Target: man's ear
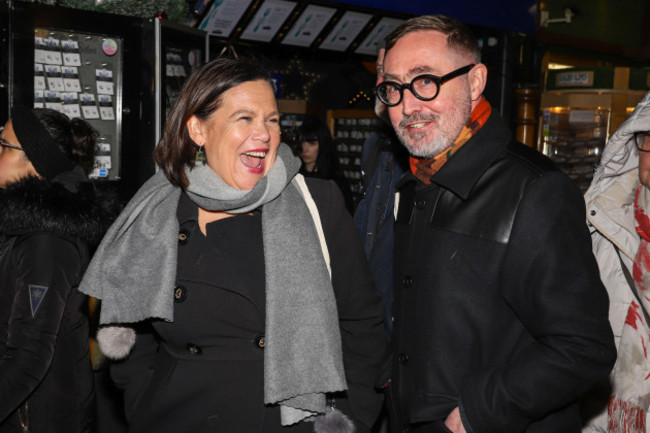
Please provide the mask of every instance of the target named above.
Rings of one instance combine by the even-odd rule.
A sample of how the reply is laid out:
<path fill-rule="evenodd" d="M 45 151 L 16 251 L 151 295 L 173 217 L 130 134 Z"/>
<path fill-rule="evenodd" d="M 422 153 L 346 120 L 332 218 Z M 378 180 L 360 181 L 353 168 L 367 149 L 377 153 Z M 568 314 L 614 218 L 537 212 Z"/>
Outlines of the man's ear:
<path fill-rule="evenodd" d="M 482 95 L 486 85 L 487 81 L 487 68 L 484 64 L 480 63 L 475 65 L 469 73 L 469 81 L 471 93 L 471 97 L 472 101 L 476 102 Z"/>
<path fill-rule="evenodd" d="M 187 130 L 190 138 L 197 146 L 201 147 L 205 144 L 205 140 L 203 132 L 203 121 L 193 114 L 186 123 Z"/>

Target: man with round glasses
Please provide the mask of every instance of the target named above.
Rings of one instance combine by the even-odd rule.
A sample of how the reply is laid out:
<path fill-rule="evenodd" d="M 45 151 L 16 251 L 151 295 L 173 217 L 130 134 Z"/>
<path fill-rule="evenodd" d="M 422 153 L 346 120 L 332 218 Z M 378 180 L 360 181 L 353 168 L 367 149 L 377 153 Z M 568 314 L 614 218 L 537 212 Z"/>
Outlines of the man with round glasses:
<path fill-rule="evenodd" d="M 591 248 L 590 237 L 584 220 L 585 206 L 578 188 L 546 157 L 514 140 L 511 133 L 482 95 L 487 79 L 487 67 L 481 63 L 479 44 L 464 25 L 446 16 L 432 15 L 408 19 L 387 37 L 383 81 L 375 88 L 378 97 L 387 107 L 392 126 L 410 154 L 410 170 L 399 183 L 399 201 L 395 229 L 395 278 L 393 356 L 388 388 L 393 431 L 431 432 L 578 433 L 581 427 L 577 401 L 592 385 L 607 376 L 615 360 L 613 338 L 607 315 L 608 301 Z"/>

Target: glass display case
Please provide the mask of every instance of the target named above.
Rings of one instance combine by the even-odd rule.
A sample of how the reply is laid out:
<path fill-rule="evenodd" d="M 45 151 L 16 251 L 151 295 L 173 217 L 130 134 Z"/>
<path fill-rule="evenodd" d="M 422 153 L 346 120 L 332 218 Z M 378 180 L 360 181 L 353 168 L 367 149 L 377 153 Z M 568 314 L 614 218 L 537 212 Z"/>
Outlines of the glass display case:
<path fill-rule="evenodd" d="M 34 31 L 34 108 L 50 108 L 61 112 L 72 118 L 78 117 L 84 119 L 98 131 L 98 143 L 95 159 L 95 168 L 89 177 L 93 178 L 120 179 L 121 107 L 122 54 L 123 40 L 119 37 L 77 32 L 68 30 L 64 31 L 37 27 Z"/>
<path fill-rule="evenodd" d="M 574 180 L 584 194 L 592 180 L 595 167 L 599 160 L 609 136 L 616 130 L 632 111 L 645 94 L 646 90 L 632 90 L 628 88 L 630 73 L 628 68 L 594 68 L 590 70 L 571 70 L 556 72 L 547 78 L 547 91 L 542 93 L 540 103 L 540 116 L 537 149 L 549 157 Z"/>
<path fill-rule="evenodd" d="M 98 133 L 94 171 L 89 175 L 93 180 L 116 189 L 121 199 L 127 200 L 152 173 L 151 152 L 144 153 L 142 128 L 149 120 L 141 117 L 143 96 L 142 90 L 147 88 L 154 70 L 143 66 L 142 41 L 142 19 L 132 17 L 18 1 L 0 3 L 0 17 L 6 32 L 0 47 L 4 61 L 0 61 L 0 81 L 3 85 L 1 111 L 6 116 L 10 108 L 15 105 L 50 108 L 87 121 Z"/>
<path fill-rule="evenodd" d="M 543 130 L 540 150 L 549 157 L 575 181 L 584 192 L 588 187 L 591 181 L 595 164 L 598 162 L 608 136 L 608 128 L 611 112 L 609 108 L 602 108 L 568 107 L 543 108 L 542 125 Z"/>

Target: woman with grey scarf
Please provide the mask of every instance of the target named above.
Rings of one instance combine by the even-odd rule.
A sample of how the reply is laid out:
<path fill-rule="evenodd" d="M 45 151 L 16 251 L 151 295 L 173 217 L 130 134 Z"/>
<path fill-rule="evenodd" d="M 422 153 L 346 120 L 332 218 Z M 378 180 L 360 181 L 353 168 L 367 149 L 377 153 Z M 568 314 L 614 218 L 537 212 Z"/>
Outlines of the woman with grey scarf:
<path fill-rule="evenodd" d="M 297 176 L 301 161 L 280 140 L 279 113 L 267 72 L 251 59 L 217 59 L 201 67 L 189 78 L 169 116 L 164 135 L 154 155 L 161 170 L 140 189 L 106 235 L 84 277 L 80 290 L 102 300 L 98 341 L 103 352 L 112 359 L 111 376 L 124 391 L 125 409 L 130 432 L 358 432 L 369 431 L 380 411 L 381 397 L 372 387 L 385 351 L 381 309 L 354 225 L 344 207 L 342 197 L 334 182 Z"/>

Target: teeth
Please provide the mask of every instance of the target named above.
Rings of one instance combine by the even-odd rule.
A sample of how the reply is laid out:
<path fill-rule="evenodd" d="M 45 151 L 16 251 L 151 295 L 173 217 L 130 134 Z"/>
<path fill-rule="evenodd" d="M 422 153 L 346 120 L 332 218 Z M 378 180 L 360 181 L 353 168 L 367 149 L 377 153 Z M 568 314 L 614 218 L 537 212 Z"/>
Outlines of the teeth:
<path fill-rule="evenodd" d="M 250 156 L 252 157 L 263 158 L 266 156 L 266 152 L 262 151 L 257 151 L 255 152 L 245 152 L 244 155 Z"/>
<path fill-rule="evenodd" d="M 410 128 L 414 129 L 418 129 L 424 127 L 426 123 L 419 123 L 415 124 L 411 124 L 410 127 Z"/>

